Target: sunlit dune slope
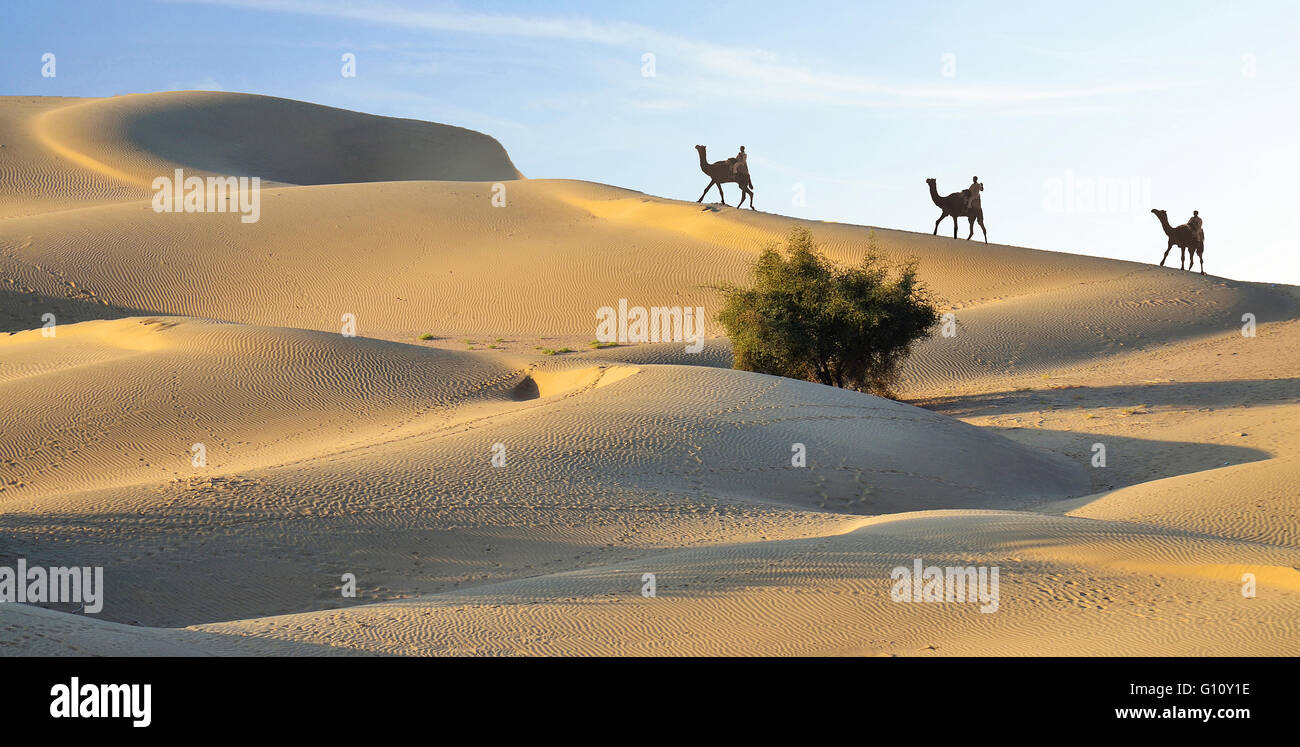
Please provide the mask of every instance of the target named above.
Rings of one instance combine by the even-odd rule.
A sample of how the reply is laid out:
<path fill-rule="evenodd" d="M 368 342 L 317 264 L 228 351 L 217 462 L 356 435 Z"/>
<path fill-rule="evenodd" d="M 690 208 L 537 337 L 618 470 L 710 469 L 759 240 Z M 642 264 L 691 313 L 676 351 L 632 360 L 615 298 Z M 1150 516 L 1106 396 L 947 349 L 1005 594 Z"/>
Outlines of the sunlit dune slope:
<path fill-rule="evenodd" d="M 144 201 L 8 220 L 0 224 L 0 270 L 28 304 L 0 296 L 11 329 L 39 327 L 43 296 L 138 312 L 198 316 L 249 323 L 337 331 L 345 314 L 355 315 L 360 335 L 407 340 L 425 333 L 451 339 L 556 337 L 581 346 L 595 337 L 597 310 L 626 298 L 629 306 L 703 308 L 708 337 L 722 334 L 711 320 L 721 301 L 711 284 L 743 281 L 763 244 L 783 237 L 793 225 L 810 226 L 831 257 L 855 263 L 873 246 L 894 259 L 918 257 L 922 276 L 938 298 L 956 310 L 956 336 L 935 338 L 920 349 L 907 372 L 918 383 L 1027 372 L 1156 343 L 1234 329 L 1247 310 L 1263 322 L 1291 314 L 1290 297 L 1265 287 L 1133 263 L 993 245 L 988 246 L 905 232 L 799 221 L 778 216 L 722 211 L 582 182 L 533 180 L 508 183 L 505 207 L 494 207 L 491 183 L 393 182 L 264 189 L 259 222 L 245 224 L 233 213 L 159 214 Z"/>
<path fill-rule="evenodd" d="M 245 327 L 190 319 L 159 317 L 60 325 L 52 338 L 37 330 L 0 337 L 0 387 L 9 406 L 0 415 L 0 501 L 31 493 L 48 494 L 191 477 L 204 472 L 191 465 L 200 449 L 209 475 L 320 452 L 402 431 L 407 424 L 433 413 L 443 420 L 463 406 L 510 398 L 524 375 L 509 366 L 469 354 L 305 331 Z"/>

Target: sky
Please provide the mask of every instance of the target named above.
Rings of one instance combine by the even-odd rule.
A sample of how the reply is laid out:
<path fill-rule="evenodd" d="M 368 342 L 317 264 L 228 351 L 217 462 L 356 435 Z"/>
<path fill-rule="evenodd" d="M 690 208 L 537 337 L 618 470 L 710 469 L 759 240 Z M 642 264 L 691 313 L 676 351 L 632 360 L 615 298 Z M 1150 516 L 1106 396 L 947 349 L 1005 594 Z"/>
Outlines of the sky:
<path fill-rule="evenodd" d="M 1300 176 L 1300 2 L 1143 2 L 766 2 L 439 2 L 347 0 L 65 1 L 6 0 L 0 22 L 0 95 L 86 96 L 201 89 L 273 95 L 377 114 L 441 122 L 478 130 L 499 139 L 526 177 L 583 179 L 693 201 L 707 184 L 693 145 L 708 145 L 710 160 L 721 160 L 745 145 L 759 209 L 796 217 L 930 232 L 938 215 L 924 179 L 935 177 L 942 194 L 958 191 L 979 175 L 988 236 L 995 242 L 1155 263 L 1166 241 L 1151 208 L 1165 209 L 1176 225 L 1201 212 L 1210 273 L 1245 280 L 1300 284 L 1300 255 L 1284 183 Z M 42 54 L 56 54 L 56 77 L 42 77 Z M 344 54 L 355 55 L 355 77 L 344 76 Z"/>

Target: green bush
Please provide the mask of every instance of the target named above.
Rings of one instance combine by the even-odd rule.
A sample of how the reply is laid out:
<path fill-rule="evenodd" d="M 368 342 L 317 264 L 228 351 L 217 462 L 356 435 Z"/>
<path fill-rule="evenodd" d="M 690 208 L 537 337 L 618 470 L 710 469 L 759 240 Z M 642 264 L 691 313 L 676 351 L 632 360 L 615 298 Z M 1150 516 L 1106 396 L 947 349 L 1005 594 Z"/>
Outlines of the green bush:
<path fill-rule="evenodd" d="M 914 259 L 894 269 L 875 253 L 874 246 L 859 267 L 843 268 L 821 255 L 808 230 L 796 228 L 788 235 L 783 252 L 776 244 L 765 248 L 754 266 L 754 286 L 715 285 L 724 295 L 724 306 L 715 319 L 725 328 L 733 346 L 734 368 L 800 379 L 889 396 L 898 379 L 898 368 L 916 342 L 927 337 L 939 320 L 939 312 L 917 276 L 917 263 Z"/>

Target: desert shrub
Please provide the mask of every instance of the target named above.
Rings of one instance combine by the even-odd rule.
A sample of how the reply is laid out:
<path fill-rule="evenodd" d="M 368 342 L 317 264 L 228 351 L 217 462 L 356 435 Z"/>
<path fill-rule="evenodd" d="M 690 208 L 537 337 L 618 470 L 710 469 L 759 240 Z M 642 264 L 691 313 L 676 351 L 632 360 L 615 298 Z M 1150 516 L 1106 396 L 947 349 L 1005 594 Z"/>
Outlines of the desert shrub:
<path fill-rule="evenodd" d="M 715 285 L 724 296 L 723 308 L 715 319 L 725 328 L 733 346 L 733 367 L 890 396 L 899 376 L 898 368 L 916 342 L 927 337 L 939 320 L 939 312 L 917 275 L 917 263 L 914 259 L 894 268 L 872 250 L 858 267 L 843 268 L 822 255 L 808 230 L 796 228 L 788 235 L 783 249 L 774 244 L 764 248 L 753 269 L 753 286 Z"/>

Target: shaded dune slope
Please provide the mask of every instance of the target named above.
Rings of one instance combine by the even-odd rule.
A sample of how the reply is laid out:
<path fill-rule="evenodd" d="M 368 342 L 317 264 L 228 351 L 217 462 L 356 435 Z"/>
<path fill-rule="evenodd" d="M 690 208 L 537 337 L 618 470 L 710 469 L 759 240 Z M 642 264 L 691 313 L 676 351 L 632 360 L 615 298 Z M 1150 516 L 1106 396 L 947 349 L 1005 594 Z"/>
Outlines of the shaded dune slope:
<path fill-rule="evenodd" d="M 274 97 L 226 92 L 166 92 L 97 99 L 53 99 L 10 97 L 3 99 L 4 148 L 0 150 L 0 194 L 10 203 L 0 217 L 78 206 L 85 203 L 151 198 L 154 177 L 171 176 L 178 167 L 190 175 L 258 176 L 266 183 L 305 184 L 415 180 L 483 181 L 495 182 L 522 178 L 499 141 L 473 130 L 422 121 L 371 115 Z"/>

